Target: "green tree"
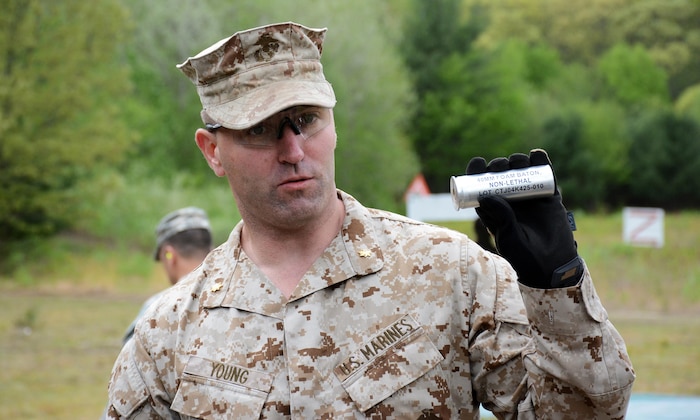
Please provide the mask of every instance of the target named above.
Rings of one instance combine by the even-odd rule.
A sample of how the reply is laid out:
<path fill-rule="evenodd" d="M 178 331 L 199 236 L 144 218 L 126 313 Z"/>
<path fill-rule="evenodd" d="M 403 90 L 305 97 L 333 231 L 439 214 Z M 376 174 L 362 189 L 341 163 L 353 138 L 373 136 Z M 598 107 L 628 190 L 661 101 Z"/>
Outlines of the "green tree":
<path fill-rule="evenodd" d="M 623 42 L 631 46 L 641 45 L 648 51 L 652 60 L 668 74 L 669 80 L 668 84 L 670 96 L 675 99 L 686 87 L 700 82 L 700 49 L 700 3 L 686 0 L 628 0 L 627 6 L 615 11 L 616 23 L 612 28 L 614 32 L 614 42 Z"/>
<path fill-rule="evenodd" d="M 440 84 L 438 89 L 427 93 L 423 102 L 423 115 L 416 123 L 416 134 L 415 143 L 420 155 L 425 177 L 432 189 L 438 192 L 448 191 L 450 175 L 461 174 L 470 158 L 481 155 L 488 159 L 499 156 L 506 156 L 515 152 L 525 152 L 538 144 L 538 139 L 530 137 L 527 124 L 531 111 L 526 108 L 529 87 L 525 81 L 526 65 L 522 52 L 515 44 L 509 44 L 496 51 L 488 53 L 477 51 L 464 55 L 455 54 L 442 62 L 437 79 Z"/>
<path fill-rule="evenodd" d="M 543 131 L 543 146 L 547 150 L 553 165 L 557 179 L 558 187 L 561 191 L 564 203 L 568 208 L 582 208 L 592 210 L 599 206 L 603 197 L 603 183 L 599 173 L 599 160 L 584 147 L 583 119 L 575 113 L 568 113 L 553 117 L 545 123 Z"/>
<path fill-rule="evenodd" d="M 679 97 L 674 106 L 677 113 L 691 118 L 700 123 L 700 83 L 687 88 Z"/>
<path fill-rule="evenodd" d="M 617 44 L 602 56 L 598 63 L 598 70 L 601 75 L 607 96 L 616 99 L 622 104 L 629 107 L 643 105 L 654 106 L 668 104 L 667 77 L 665 71 L 656 65 L 643 47 L 639 46 L 631 47 L 621 44 Z"/>
<path fill-rule="evenodd" d="M 634 120 L 630 128 L 632 142 L 629 152 L 630 177 L 626 188 L 628 204 L 633 205 L 656 206 L 672 209 L 695 207 L 700 206 L 700 160 L 694 157 L 700 156 L 700 125 L 694 120 L 685 116 L 679 116 L 668 110 L 648 112 L 643 118 Z"/>
<path fill-rule="evenodd" d="M 537 89 L 527 101 L 541 111 L 534 118 L 541 125 L 543 136 L 551 147 L 558 147 L 552 142 L 562 130 L 557 124 L 566 127 L 573 126 L 568 116 L 575 115 L 579 120 L 577 148 L 561 156 L 579 161 L 579 153 L 595 157 L 594 166 L 578 165 L 577 171 L 595 178 L 595 186 L 602 180 L 602 188 L 594 195 L 591 183 L 580 188 L 590 199 L 583 204 L 598 208 L 602 205 L 616 206 L 624 203 L 618 197 L 626 197 L 629 185 L 635 178 L 631 170 L 634 144 L 639 145 L 647 135 L 641 126 L 667 140 L 652 145 L 672 149 L 671 133 L 675 133 L 676 122 L 665 124 L 650 122 L 649 114 L 669 113 L 670 101 L 686 91 L 683 98 L 676 101 L 678 112 L 692 117 L 692 90 L 686 90 L 699 82 L 700 76 L 697 69 L 700 64 L 700 2 L 683 0 L 594 0 L 587 2 L 573 2 L 565 0 L 503 0 L 489 1 L 471 0 L 487 6 L 492 22 L 474 43 L 477 47 L 494 50 L 513 38 L 533 47 L 543 44 L 555 49 L 565 65 L 547 85 Z M 562 162 L 563 173 L 558 173 L 561 183 L 568 183 L 567 167 L 573 167 L 575 162 Z M 659 160 L 670 150 L 659 151 Z M 661 177 L 661 171 L 651 172 Z"/>
<path fill-rule="evenodd" d="M 578 62 L 589 65 L 595 62 L 596 58 L 615 42 L 611 32 L 615 24 L 616 12 L 637 0 L 592 0 L 584 2 L 572 2 L 568 0 L 497 0 L 484 2 L 488 6 L 492 16 L 492 23 L 477 41 L 478 45 L 491 48 L 509 39 L 517 39 L 532 45 L 544 43 L 556 48 L 565 63 Z"/>
<path fill-rule="evenodd" d="M 567 64 L 575 62 L 591 66 L 613 45 L 621 43 L 631 46 L 639 45 L 645 48 L 655 63 L 665 70 L 669 77 L 669 93 L 674 99 L 684 88 L 700 82 L 700 72 L 696 71 L 700 63 L 700 28 L 697 24 L 700 19 L 700 2 L 684 0 L 593 0 L 582 2 L 573 2 L 569 0 L 496 0 L 492 1 L 470 0 L 484 4 L 488 7 L 492 17 L 491 24 L 479 37 L 477 44 L 489 48 L 499 44 L 508 39 L 518 39 L 529 44 L 545 43 L 555 48 Z"/>
<path fill-rule="evenodd" d="M 580 149 L 572 150 L 573 153 L 579 153 L 590 154 L 595 160 L 589 171 L 590 183 L 599 185 L 600 189 L 595 197 L 590 197 L 590 205 L 586 208 L 599 208 L 606 204 L 616 205 L 616 196 L 613 192 L 617 187 L 627 181 L 629 174 L 628 162 L 627 162 L 630 139 L 626 127 L 626 123 L 630 117 L 619 103 L 612 101 L 600 100 L 598 101 L 583 101 L 575 104 L 574 108 L 583 120 L 583 141 Z"/>
<path fill-rule="evenodd" d="M 617 187 L 627 181 L 629 174 L 627 163 L 627 157 L 629 142 L 625 128 L 626 117 L 623 109 L 613 102 L 599 101 L 582 101 L 572 104 L 567 104 L 567 108 L 551 115 L 543 126 L 543 144 L 552 159 L 559 184 L 563 191 L 566 205 L 572 208 L 581 208 L 589 210 L 599 210 L 617 201 L 613 193 Z"/>
<path fill-rule="evenodd" d="M 171 178 L 180 172 L 187 173 L 188 182 L 198 184 L 209 172 L 205 161 L 194 145 L 194 130 L 202 124 L 199 115 L 201 105 L 191 82 L 176 68 L 176 64 L 195 54 L 217 40 L 224 37 L 229 29 L 223 29 L 224 20 L 219 18 L 218 7 L 223 6 L 215 1 L 172 0 L 165 2 L 147 2 L 136 0 L 129 0 L 127 4 L 135 21 L 131 40 L 127 45 L 128 57 L 134 88 L 133 99 L 127 109 L 129 125 L 140 132 L 142 139 L 130 152 L 131 168 L 139 176 L 154 176 L 164 179 Z"/>
<path fill-rule="evenodd" d="M 0 84 L 0 239 L 12 239 L 52 233 L 72 223 L 78 215 L 80 200 L 75 187 L 86 181 L 102 167 L 118 163 L 123 153 L 137 138 L 121 119 L 120 101 L 128 97 L 131 88 L 121 52 L 128 16 L 118 0 L 105 0 L 90 2 L 78 0 L 55 1 L 49 0 L 9 0 L 4 2 L 0 22 L 0 54 L 3 66 Z"/>
<path fill-rule="evenodd" d="M 479 7 L 474 7 L 471 11 L 471 16 L 462 9 L 460 0 L 447 0 L 436 2 L 427 2 L 419 0 L 412 0 L 409 4 L 409 11 L 404 23 L 404 29 L 400 46 L 403 58 L 411 73 L 416 93 L 420 99 L 427 93 L 438 89 L 440 84 L 438 75 L 441 63 L 449 57 L 455 54 L 464 54 L 472 50 L 472 44 L 482 30 L 486 27 L 487 23 Z"/>
<path fill-rule="evenodd" d="M 414 1 L 412 13 L 405 24 L 405 41 L 402 47 L 402 54 L 413 76 L 418 102 L 409 132 L 420 159 L 423 173 L 432 191 L 443 192 L 449 190 L 449 176 L 462 173 L 469 159 L 475 156 L 493 157 L 520 151 L 523 141 L 522 135 L 525 125 L 525 80 L 529 75 L 523 54 L 514 43 L 489 51 L 475 50 L 472 44 L 487 22 L 480 7 L 462 10 L 459 1 L 431 2 Z"/>

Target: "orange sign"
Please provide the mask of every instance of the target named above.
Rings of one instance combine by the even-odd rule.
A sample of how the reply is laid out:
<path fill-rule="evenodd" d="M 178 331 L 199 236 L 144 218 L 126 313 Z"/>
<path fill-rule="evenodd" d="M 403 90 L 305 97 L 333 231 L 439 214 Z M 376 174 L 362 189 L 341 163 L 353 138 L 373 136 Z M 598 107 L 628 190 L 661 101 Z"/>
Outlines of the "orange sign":
<path fill-rule="evenodd" d="M 405 202 L 409 196 L 414 195 L 430 195 L 431 193 L 425 178 L 422 173 L 418 173 L 413 179 L 409 185 L 404 195 Z"/>

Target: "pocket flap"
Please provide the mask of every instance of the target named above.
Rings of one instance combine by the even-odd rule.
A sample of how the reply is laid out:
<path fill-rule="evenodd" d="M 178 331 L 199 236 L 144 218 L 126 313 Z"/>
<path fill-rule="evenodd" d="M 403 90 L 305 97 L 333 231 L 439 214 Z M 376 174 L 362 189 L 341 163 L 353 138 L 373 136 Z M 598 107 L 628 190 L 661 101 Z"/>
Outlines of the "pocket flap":
<path fill-rule="evenodd" d="M 191 356 L 183 372 L 177 392 L 171 405 L 171 409 L 179 413 L 198 418 L 209 419 L 248 418 L 258 418 L 272 386 L 274 376 L 268 373 L 252 370 L 244 367 Z"/>
<path fill-rule="evenodd" d="M 360 349 L 348 357 L 334 369 L 334 373 L 341 382 L 343 387 L 353 400 L 360 411 L 364 412 L 425 374 L 444 359 L 423 329 L 410 315 L 406 315 L 363 344 Z"/>

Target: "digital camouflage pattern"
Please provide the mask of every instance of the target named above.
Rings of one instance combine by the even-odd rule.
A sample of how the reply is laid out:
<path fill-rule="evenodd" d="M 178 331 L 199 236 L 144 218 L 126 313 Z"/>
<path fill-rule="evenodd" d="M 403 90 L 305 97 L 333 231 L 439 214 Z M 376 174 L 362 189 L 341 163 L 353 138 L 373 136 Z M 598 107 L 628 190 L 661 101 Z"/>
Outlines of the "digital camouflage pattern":
<path fill-rule="evenodd" d="M 260 27 L 238 32 L 228 38 L 222 40 L 177 66 L 195 84 L 203 109 L 203 115 L 208 123 L 218 123 L 227 128 L 238 130 L 248 128 L 284 109 L 299 105 L 313 105 L 332 109 L 336 102 L 332 87 L 325 78 L 320 60 L 326 29 L 313 29 L 291 22 Z"/>
<path fill-rule="evenodd" d="M 608 320 L 587 270 L 579 286 L 552 290 L 531 289 L 518 284 L 511 266 L 499 256 L 488 253 L 462 234 L 383 211 L 367 209 L 345 193 L 339 192 L 347 210 L 343 229 L 306 274 L 288 301 L 240 250 L 240 225 L 235 228 L 228 241 L 212 252 L 199 268 L 168 291 L 140 322 L 135 335 L 117 358 L 109 388 L 111 418 L 207 418 L 211 419 L 258 418 L 334 419 L 343 418 L 478 419 L 480 403 L 501 418 L 623 419 L 635 376 L 622 339 Z"/>

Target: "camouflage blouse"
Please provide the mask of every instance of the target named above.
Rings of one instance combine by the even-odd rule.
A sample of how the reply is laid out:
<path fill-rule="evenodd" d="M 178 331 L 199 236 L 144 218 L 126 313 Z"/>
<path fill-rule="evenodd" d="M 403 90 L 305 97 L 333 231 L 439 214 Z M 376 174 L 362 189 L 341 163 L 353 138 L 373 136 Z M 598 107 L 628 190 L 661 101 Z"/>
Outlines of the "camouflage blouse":
<path fill-rule="evenodd" d="M 349 418 L 478 419 L 480 404 L 500 418 L 526 419 L 543 418 L 591 419 L 623 418 L 630 397 L 634 374 L 623 340 L 611 324 L 593 286 L 587 269 L 579 286 L 553 290 L 532 289 L 518 284 L 515 273 L 505 259 L 487 252 L 463 234 L 382 211 L 367 208 L 339 190 L 347 213 L 342 230 L 308 271 L 288 300 L 241 251 L 239 223 L 225 243 L 213 251 L 199 268 L 166 292 L 140 321 L 133 339 L 124 347 L 115 364 L 109 386 L 110 418 L 325 419 Z"/>

